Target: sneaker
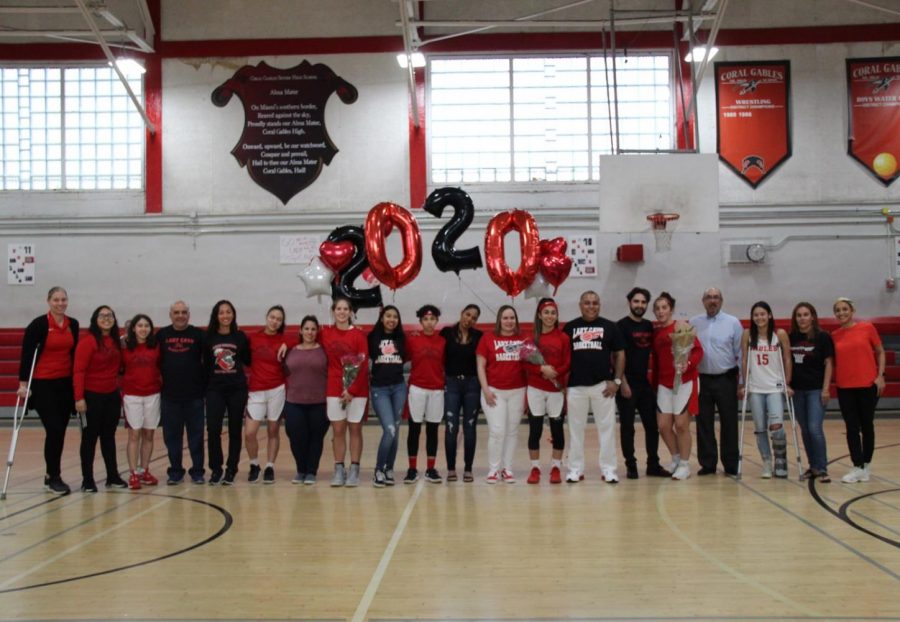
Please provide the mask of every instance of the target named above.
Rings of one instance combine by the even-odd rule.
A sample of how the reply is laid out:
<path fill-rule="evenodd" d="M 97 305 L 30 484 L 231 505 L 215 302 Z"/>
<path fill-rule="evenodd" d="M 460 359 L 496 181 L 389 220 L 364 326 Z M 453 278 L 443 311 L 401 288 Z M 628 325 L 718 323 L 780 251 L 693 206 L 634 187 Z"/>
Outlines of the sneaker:
<path fill-rule="evenodd" d="M 842 483 L 848 483 L 869 482 L 869 476 L 865 469 L 860 467 L 855 467 L 841 478 Z"/>
<path fill-rule="evenodd" d="M 307 486 L 311 486 L 316 484 L 316 474 L 314 474 L 308 473 L 310 474 L 306 474 L 303 484 Z"/>
<path fill-rule="evenodd" d="M 105 484 L 105 488 L 110 488 L 123 489 L 128 488 L 128 485 L 117 473 L 112 476 L 107 478 Z"/>
<path fill-rule="evenodd" d="M 236 477 L 236 472 L 229 469 L 227 469 L 222 480 L 221 485 L 225 486 L 229 486 L 233 485 Z"/>
<path fill-rule="evenodd" d="M 128 488 L 132 490 L 137 490 L 141 489 L 141 483 L 140 476 L 136 472 L 132 471 L 129 478 L 128 483 Z"/>
<path fill-rule="evenodd" d="M 619 480 L 615 469 L 607 469 L 602 473 L 602 478 L 606 483 L 613 484 L 618 483 Z"/>
<path fill-rule="evenodd" d="M 275 473 L 273 467 L 266 467 L 264 471 L 263 478 L 263 484 L 275 484 Z"/>
<path fill-rule="evenodd" d="M 261 470 L 259 465 L 255 464 L 251 464 L 248 476 L 248 483 L 257 483 L 259 479 L 260 472 Z"/>
<path fill-rule="evenodd" d="M 632 480 L 639 479 L 639 473 L 636 464 L 634 465 L 626 465 L 626 478 Z"/>
<path fill-rule="evenodd" d="M 486 482 L 489 484 L 494 484 L 498 483 L 499 479 L 499 475 L 497 471 L 493 471 L 488 474 L 486 478 Z"/>
<path fill-rule="evenodd" d="M 716 468 L 714 467 L 710 468 L 706 467 L 702 467 L 698 470 L 697 474 L 700 476 L 712 475 L 716 474 Z"/>
<path fill-rule="evenodd" d="M 332 479 L 330 485 L 333 487 L 343 487 L 346 482 L 346 476 L 345 467 L 343 463 L 339 463 L 335 465 L 335 471 Z"/>
<path fill-rule="evenodd" d="M 501 479 L 506 483 L 511 484 L 515 483 L 516 481 L 514 474 L 508 469 L 503 469 L 500 474 Z"/>
<path fill-rule="evenodd" d="M 679 460 L 673 460 L 665 466 L 663 470 L 666 470 L 673 474 L 675 470 L 676 470 L 679 464 Z"/>
<path fill-rule="evenodd" d="M 348 487 L 358 487 L 359 483 L 360 465 L 358 464 L 351 464 L 348 475 L 346 479 L 345 486 Z"/>
<path fill-rule="evenodd" d="M 577 483 L 583 479 L 583 476 L 576 471 L 570 470 L 567 474 L 565 482 L 570 483 Z"/>
<path fill-rule="evenodd" d="M 373 486 L 377 488 L 382 488 L 386 486 L 386 480 L 385 475 L 383 470 L 376 469 L 373 479 Z"/>
<path fill-rule="evenodd" d="M 196 475 L 191 475 L 191 480 L 192 484 L 197 485 L 202 485 L 206 484 L 204 476 L 202 474 L 198 474 Z"/>
<path fill-rule="evenodd" d="M 761 478 L 765 479 L 769 479 L 772 477 L 773 473 L 772 463 L 771 459 L 763 459 L 763 463 L 762 467 Z"/>
<path fill-rule="evenodd" d="M 418 479 L 418 473 L 417 469 L 409 468 L 404 479 L 404 484 L 411 484 L 415 483 Z"/>
<path fill-rule="evenodd" d="M 646 470 L 646 475 L 649 477 L 659 477 L 670 478 L 672 474 L 670 471 L 658 464 L 653 466 L 648 466 Z"/>
<path fill-rule="evenodd" d="M 385 480 L 386 486 L 395 486 L 395 481 L 394 471 L 392 468 L 384 469 Z"/>
<path fill-rule="evenodd" d="M 292 480 L 291 483 L 294 485 L 303 485 L 305 481 L 305 474 L 301 473 L 298 472 Z"/>
<path fill-rule="evenodd" d="M 528 477 L 526 481 L 528 485 L 529 484 L 537 484 L 540 482 L 541 472 L 540 468 L 536 467 L 532 467 Z"/>
<path fill-rule="evenodd" d="M 433 469 L 427 469 L 425 473 L 425 480 L 430 483 L 439 484 L 443 481 L 441 477 L 436 469 L 432 468 Z"/>
<path fill-rule="evenodd" d="M 776 468 L 774 472 L 775 477 L 781 479 L 786 479 L 788 476 L 788 472 L 786 468 Z"/>
<path fill-rule="evenodd" d="M 209 479 L 209 485 L 216 485 L 220 484 L 223 476 L 223 473 L 220 471 L 213 471 Z"/>
<path fill-rule="evenodd" d="M 685 480 L 689 478 L 691 474 L 691 470 L 690 465 L 686 462 L 681 462 L 678 466 L 673 473 L 672 479 L 677 480 Z"/>
<path fill-rule="evenodd" d="M 555 466 L 551 468 L 549 480 L 551 484 L 560 484 L 562 481 L 560 468 Z"/>
<path fill-rule="evenodd" d="M 180 485 L 184 478 L 184 473 L 180 474 L 170 473 L 167 480 L 167 486 L 173 486 Z"/>
<path fill-rule="evenodd" d="M 149 470 L 145 470 L 140 476 L 142 485 L 151 486 L 155 486 L 159 483 L 158 479 L 149 472 Z"/>
<path fill-rule="evenodd" d="M 862 479 L 860 480 L 863 482 L 869 482 L 870 478 L 870 466 L 867 462 L 863 467 L 864 474 Z"/>
<path fill-rule="evenodd" d="M 61 495 L 66 495 L 71 493 L 70 487 L 58 477 L 53 478 L 45 477 L 44 488 L 50 492 Z"/>
<path fill-rule="evenodd" d="M 81 492 L 90 493 L 98 493 L 98 488 L 94 480 L 83 480 L 81 487 Z"/>

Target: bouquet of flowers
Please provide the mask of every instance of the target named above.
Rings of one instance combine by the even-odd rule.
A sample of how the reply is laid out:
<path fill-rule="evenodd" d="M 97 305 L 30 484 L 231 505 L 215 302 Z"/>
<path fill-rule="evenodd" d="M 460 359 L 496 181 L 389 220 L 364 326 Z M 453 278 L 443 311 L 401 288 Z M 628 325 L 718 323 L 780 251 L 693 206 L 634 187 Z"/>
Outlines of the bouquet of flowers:
<path fill-rule="evenodd" d="M 682 371 L 688 362 L 689 357 L 693 347 L 695 336 L 695 331 L 692 326 L 684 322 L 678 322 L 671 336 L 673 357 L 676 370 L 673 385 L 673 392 L 677 392 L 681 386 L 682 378 Z"/>
<path fill-rule="evenodd" d="M 344 391 L 348 391 L 350 387 L 354 382 L 358 376 L 361 369 L 362 365 L 366 358 L 365 354 L 357 353 L 355 354 L 348 354 L 341 356 L 340 360 L 342 368 L 342 379 Z M 347 404 L 342 402 L 342 408 L 346 410 Z"/>
<path fill-rule="evenodd" d="M 545 359 L 535 343 L 531 341 L 524 341 L 519 349 L 519 356 L 520 360 L 538 366 L 542 366 L 547 364 Z M 560 388 L 560 386 L 556 380 L 550 380 L 556 388 Z"/>

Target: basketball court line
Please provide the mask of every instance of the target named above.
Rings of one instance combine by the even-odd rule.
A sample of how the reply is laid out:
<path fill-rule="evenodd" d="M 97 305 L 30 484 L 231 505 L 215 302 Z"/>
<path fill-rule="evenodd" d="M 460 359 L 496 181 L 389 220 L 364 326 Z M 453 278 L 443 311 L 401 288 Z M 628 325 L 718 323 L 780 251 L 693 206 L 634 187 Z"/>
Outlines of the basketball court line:
<path fill-rule="evenodd" d="M 854 616 L 740 616 L 718 615 L 713 617 L 703 616 L 624 616 L 580 618 L 565 618 L 566 622 L 618 622 L 622 621 L 635 622 L 654 622 L 658 621 L 677 622 L 691 622 L 695 621 L 708 622 L 730 621 L 737 622 L 763 621 L 768 622 L 794 622 L 798 620 L 808 620 L 820 622 L 893 621 L 900 621 L 900 617 Z M 432 622 L 559 622 L 559 618 L 495 618 L 448 618 L 428 619 Z M 371 618 L 368 622 L 409 622 L 408 619 L 396 618 Z"/>
<path fill-rule="evenodd" d="M 67 499 L 67 502 L 61 505 L 58 505 L 41 513 L 36 514 L 17 523 L 10 525 L 4 525 L 0 526 L 0 535 L 9 535 L 6 533 L 21 526 L 50 515 L 72 505 L 81 502 L 81 498 L 72 495 L 56 496 L 55 499 Z M 20 513 L 48 503 L 44 502 L 21 511 Z M 51 499 L 47 502 L 55 500 Z M 8 516 L 2 518 L 10 518 Z"/>

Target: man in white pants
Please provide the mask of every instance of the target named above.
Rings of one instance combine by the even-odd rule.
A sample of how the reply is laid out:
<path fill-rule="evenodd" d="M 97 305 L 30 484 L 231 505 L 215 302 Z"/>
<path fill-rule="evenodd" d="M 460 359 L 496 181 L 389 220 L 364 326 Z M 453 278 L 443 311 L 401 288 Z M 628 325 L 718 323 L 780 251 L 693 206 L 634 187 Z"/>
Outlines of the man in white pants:
<path fill-rule="evenodd" d="M 593 413 L 598 433 L 600 449 L 599 460 L 602 477 L 608 483 L 618 483 L 615 419 L 616 408 L 615 397 L 621 384 L 625 365 L 624 342 L 615 323 L 600 316 L 600 298 L 596 292 L 586 291 L 581 295 L 579 303 L 581 317 L 567 323 L 563 330 L 570 336 L 572 355 L 571 369 L 567 392 L 570 439 L 569 445 L 567 482 L 576 483 L 584 478 L 585 461 L 584 452 L 584 435 L 589 411 Z"/>

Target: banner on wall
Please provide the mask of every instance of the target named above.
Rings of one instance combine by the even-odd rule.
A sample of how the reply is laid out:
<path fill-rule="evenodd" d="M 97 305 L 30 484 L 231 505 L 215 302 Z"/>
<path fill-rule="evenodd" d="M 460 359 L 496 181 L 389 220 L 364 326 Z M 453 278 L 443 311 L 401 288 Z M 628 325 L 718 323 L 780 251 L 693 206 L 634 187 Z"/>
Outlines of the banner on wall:
<path fill-rule="evenodd" d="M 717 118 L 717 151 L 720 159 L 741 178 L 755 188 L 791 156 L 790 105 L 790 61 L 763 61 L 759 62 L 714 62 Z"/>
<path fill-rule="evenodd" d="M 329 136 L 325 126 L 325 105 L 333 92 L 346 104 L 357 101 L 358 93 L 354 86 L 338 76 L 324 64 L 311 64 L 307 61 L 288 69 L 275 68 L 262 61 L 255 66 L 246 65 L 235 72 L 233 76 L 214 90 L 211 97 L 214 105 L 224 107 L 235 94 L 243 104 L 245 123 L 243 133 L 231 152 L 242 167 L 246 167 L 252 179 L 260 186 L 277 197 L 285 204 L 294 196 L 315 181 L 324 165 L 330 164 L 338 149 Z"/>
<path fill-rule="evenodd" d="M 900 176 L 898 161 L 900 157 L 900 57 L 880 58 L 846 59 L 847 72 L 849 120 L 848 127 L 848 154 L 859 162 L 883 184 L 887 187 Z"/>

